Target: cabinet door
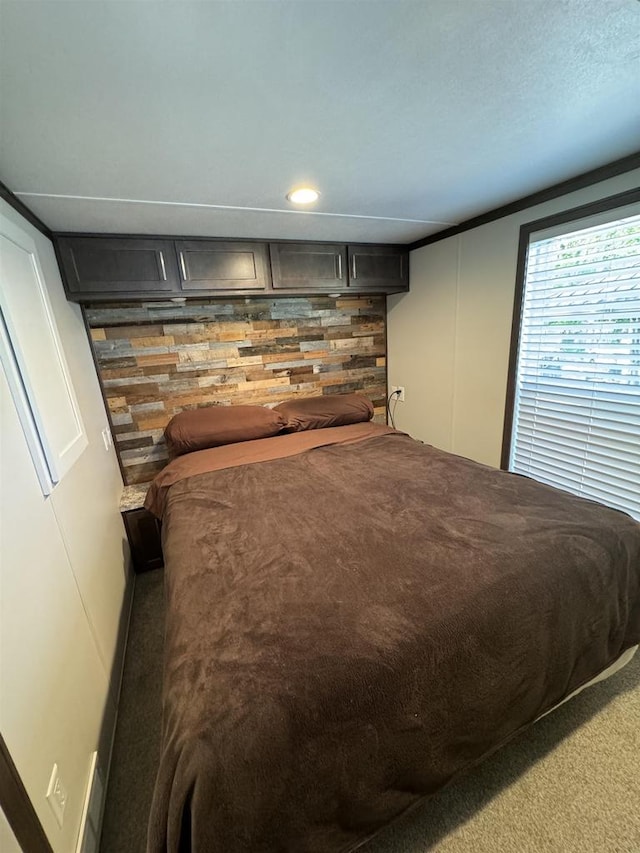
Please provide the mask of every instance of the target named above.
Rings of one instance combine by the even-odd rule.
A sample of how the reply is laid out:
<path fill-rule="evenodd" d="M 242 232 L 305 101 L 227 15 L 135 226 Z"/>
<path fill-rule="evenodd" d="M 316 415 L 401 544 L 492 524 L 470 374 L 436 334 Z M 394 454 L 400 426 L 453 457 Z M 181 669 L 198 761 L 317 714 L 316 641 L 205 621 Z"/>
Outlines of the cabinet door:
<path fill-rule="evenodd" d="M 49 493 L 75 463 L 88 445 L 88 441 L 63 348 L 63 342 L 58 330 L 37 248 L 30 235 L 4 216 L 0 215 L 0 356 L 44 495 Z"/>
<path fill-rule="evenodd" d="M 349 287 L 353 290 L 365 290 L 374 289 L 389 292 L 396 292 L 407 290 L 409 286 L 408 269 L 408 251 L 398 247 L 386 246 L 368 246 L 349 246 Z"/>
<path fill-rule="evenodd" d="M 181 288 L 186 291 L 191 290 L 265 290 L 269 277 L 266 243 L 195 240 L 192 241 L 176 241 L 181 280 Z"/>
<path fill-rule="evenodd" d="M 59 237 L 56 242 L 68 292 L 72 296 L 79 294 L 101 298 L 116 298 L 163 293 L 178 290 L 178 274 L 173 241 L 150 239 L 97 237 Z"/>
<path fill-rule="evenodd" d="M 347 286 L 346 269 L 346 246 L 337 244 L 307 243 L 283 243 L 277 244 L 271 243 L 270 248 L 274 289 L 298 289 L 311 290 L 316 289 L 341 291 Z"/>

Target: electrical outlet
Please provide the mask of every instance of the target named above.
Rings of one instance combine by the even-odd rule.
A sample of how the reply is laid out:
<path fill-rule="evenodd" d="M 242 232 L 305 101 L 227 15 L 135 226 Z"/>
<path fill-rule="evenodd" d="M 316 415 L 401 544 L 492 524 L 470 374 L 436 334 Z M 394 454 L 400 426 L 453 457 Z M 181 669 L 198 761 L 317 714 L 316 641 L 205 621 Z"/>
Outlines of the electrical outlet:
<path fill-rule="evenodd" d="M 405 401 L 405 390 L 404 386 L 393 385 L 391 389 L 391 393 L 394 394 L 394 392 L 400 392 L 397 394 L 395 394 L 395 397 L 398 401 L 403 402 Z"/>
<path fill-rule="evenodd" d="M 57 762 L 53 767 L 46 795 L 46 798 L 60 827 L 62 828 L 64 816 L 64 812 L 67 800 L 67 792 L 59 773 Z"/>
<path fill-rule="evenodd" d="M 102 431 L 102 437 L 106 452 L 111 449 L 113 442 L 112 436 L 109 427 L 105 427 Z"/>

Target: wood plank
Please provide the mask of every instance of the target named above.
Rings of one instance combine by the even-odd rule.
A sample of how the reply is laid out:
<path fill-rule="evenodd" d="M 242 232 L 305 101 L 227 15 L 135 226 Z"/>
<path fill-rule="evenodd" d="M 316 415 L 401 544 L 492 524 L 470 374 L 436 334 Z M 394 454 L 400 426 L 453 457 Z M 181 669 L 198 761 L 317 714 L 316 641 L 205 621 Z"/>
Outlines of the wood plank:
<path fill-rule="evenodd" d="M 112 419 L 114 438 L 128 483 L 147 482 L 167 462 L 162 433 L 170 418 L 179 411 L 215 404 L 244 404 L 271 405 L 293 397 L 354 390 L 368 395 L 376 406 L 376 418 L 385 417 L 386 373 L 385 329 L 386 309 L 383 295 L 331 297 L 319 295 L 310 297 L 213 299 L 191 299 L 184 303 L 125 303 L 87 307 L 93 347 Z"/>

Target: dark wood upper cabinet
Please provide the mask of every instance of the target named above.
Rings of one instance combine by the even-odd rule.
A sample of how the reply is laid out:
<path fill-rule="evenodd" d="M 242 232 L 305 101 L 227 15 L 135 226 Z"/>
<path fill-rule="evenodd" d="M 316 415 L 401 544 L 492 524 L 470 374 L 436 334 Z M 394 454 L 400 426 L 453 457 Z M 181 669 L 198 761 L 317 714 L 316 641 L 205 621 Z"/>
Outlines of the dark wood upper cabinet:
<path fill-rule="evenodd" d="M 289 242 L 269 244 L 263 241 L 193 238 L 131 237 L 63 234 L 53 236 L 68 298 L 80 302 L 155 299 L 270 293 L 274 295 L 358 292 L 396 293 L 408 290 L 408 251 L 400 246 L 384 246 Z"/>
<path fill-rule="evenodd" d="M 179 286 L 177 265 L 173 241 L 156 239 L 97 237 L 62 237 L 57 240 L 59 256 L 69 293 L 75 295 L 84 294 L 88 296 L 110 294 L 122 297 L 135 294 L 163 293 L 177 290 Z"/>
<path fill-rule="evenodd" d="M 273 289 L 320 290 L 330 290 L 339 292 L 347 287 L 346 246 L 339 244 L 307 243 L 270 243 L 270 249 L 273 284 Z"/>
<path fill-rule="evenodd" d="M 202 291 L 221 290 L 263 290 L 268 286 L 269 272 L 267 244 L 257 242 L 192 240 L 194 241 L 176 241 L 175 245 L 179 264 L 181 288 L 185 291 L 194 290 Z"/>
<path fill-rule="evenodd" d="M 408 290 L 409 285 L 408 264 L 409 260 L 408 251 L 399 247 L 387 246 L 348 246 L 349 280 L 349 286 L 352 291 L 373 289 L 392 292 L 397 291 Z"/>

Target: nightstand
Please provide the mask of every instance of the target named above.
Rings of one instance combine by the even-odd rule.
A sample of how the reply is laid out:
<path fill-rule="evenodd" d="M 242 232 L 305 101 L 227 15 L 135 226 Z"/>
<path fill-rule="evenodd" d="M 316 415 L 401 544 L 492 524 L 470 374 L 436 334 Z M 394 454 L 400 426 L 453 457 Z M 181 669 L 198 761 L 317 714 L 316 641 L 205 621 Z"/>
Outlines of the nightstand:
<path fill-rule="evenodd" d="M 149 484 L 138 485 L 125 487 L 120 504 L 120 508 L 131 551 L 134 568 L 137 573 L 163 567 L 164 563 L 161 545 L 161 526 L 159 520 L 144 508 L 143 504 Z"/>

